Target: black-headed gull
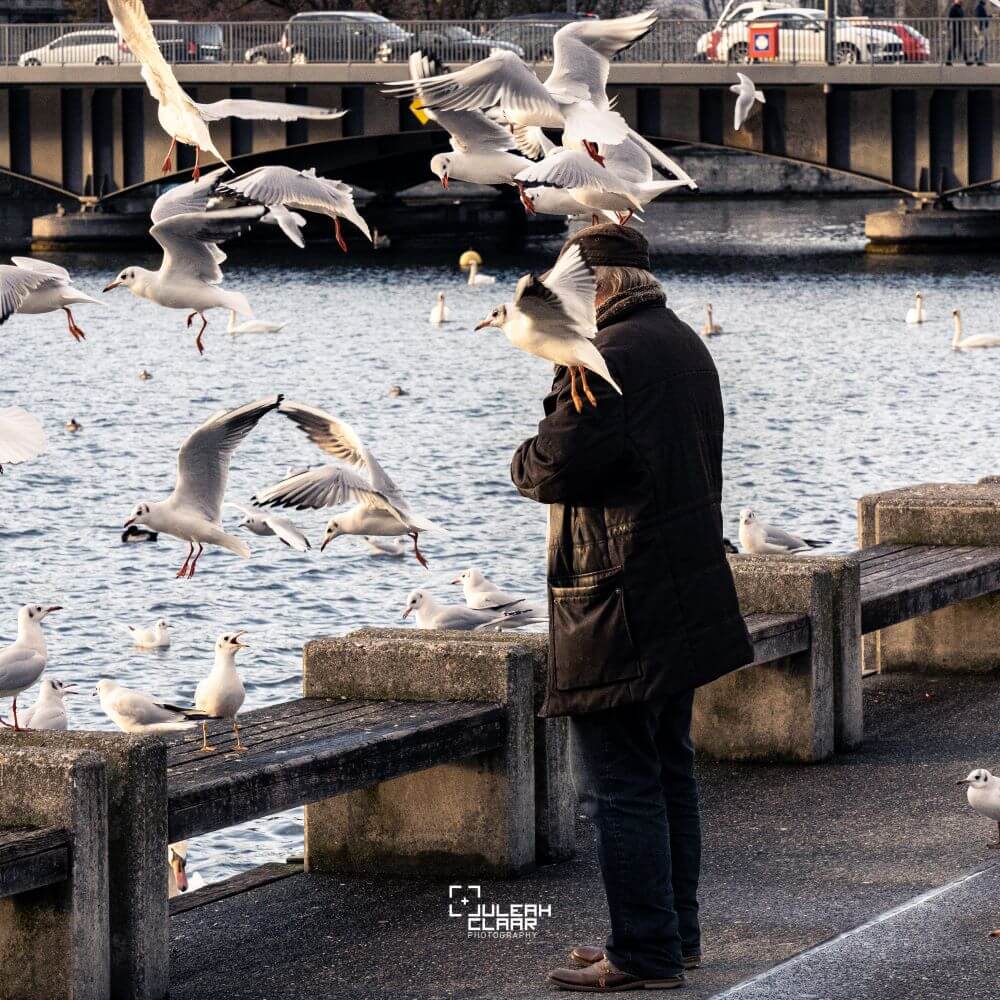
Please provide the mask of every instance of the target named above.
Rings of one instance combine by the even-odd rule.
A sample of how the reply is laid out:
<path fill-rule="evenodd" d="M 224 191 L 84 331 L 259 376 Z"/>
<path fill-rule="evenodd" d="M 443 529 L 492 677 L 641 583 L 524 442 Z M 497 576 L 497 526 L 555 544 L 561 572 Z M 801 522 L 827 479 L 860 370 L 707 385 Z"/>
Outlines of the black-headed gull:
<path fill-rule="evenodd" d="M 623 116 L 611 109 L 606 89 L 611 58 L 647 34 L 656 22 L 656 11 L 646 11 L 635 15 L 605 20 L 583 20 L 570 23 L 557 30 L 553 39 L 554 60 L 551 72 L 543 84 L 522 59 L 510 51 L 494 51 L 487 58 L 459 71 L 416 81 L 399 81 L 385 85 L 388 92 L 400 96 L 420 94 L 422 106 L 433 111 L 473 110 L 499 107 L 506 122 L 513 126 L 537 126 L 563 129 L 563 145 L 586 149 L 592 157 L 601 160 L 597 148 L 599 143 L 615 144 L 623 141 L 629 131 Z"/>
<path fill-rule="evenodd" d="M 32 258 L 22 257 L 12 257 L 13 265 L 0 265 L 0 326 L 15 314 L 42 314 L 62 309 L 66 315 L 69 332 L 77 342 L 85 339 L 84 331 L 76 324 L 70 306 L 84 303 L 104 305 L 91 296 L 73 287 L 69 272 L 61 266 Z"/>
<path fill-rule="evenodd" d="M 405 620 L 414 611 L 417 628 L 433 630 L 498 630 L 513 629 L 537 623 L 541 620 L 533 612 L 516 608 L 501 611 L 473 609 L 467 606 L 445 605 L 423 590 L 414 590 L 408 596 L 402 615 Z"/>
<path fill-rule="evenodd" d="M 570 370 L 572 399 L 577 412 L 582 412 L 583 404 L 576 387 L 578 372 L 584 394 L 594 407 L 598 401 L 589 388 L 586 376 L 588 370 L 600 376 L 620 395 L 622 391 L 611 375 L 601 354 L 592 342 L 596 334 L 594 273 L 584 261 L 579 246 L 574 244 L 561 255 L 544 280 L 530 274 L 522 276 L 517 285 L 513 302 L 496 307 L 487 318 L 477 325 L 476 330 L 492 327 L 501 329 L 515 347 L 559 365 L 567 366 Z"/>
<path fill-rule="evenodd" d="M 353 188 L 340 181 L 318 176 L 314 167 L 301 171 L 282 165 L 260 167 L 232 180 L 219 184 L 219 193 L 264 207 L 268 210 L 268 218 L 274 221 L 294 244 L 302 248 L 306 246 L 300 230 L 304 222 L 297 210 L 328 216 L 334 220 L 335 236 L 338 244 L 345 253 L 348 249 L 339 221 L 344 218 L 364 233 L 371 243 L 372 237 L 369 227 L 354 205 Z"/>
<path fill-rule="evenodd" d="M 225 506 L 238 510 L 243 516 L 239 526 L 258 536 L 276 536 L 284 545 L 300 552 L 305 552 L 311 549 L 311 544 L 303 532 L 288 519 L 275 514 L 235 502 L 226 502 Z"/>
<path fill-rule="evenodd" d="M 209 104 L 202 104 L 195 101 L 183 90 L 161 52 L 142 0 L 107 0 L 114 23 L 124 45 L 141 65 L 141 74 L 150 93 L 158 104 L 157 113 L 159 124 L 172 140 L 162 168 L 164 173 L 172 171 L 172 153 L 178 142 L 196 147 L 194 178 L 198 179 L 200 172 L 199 163 L 201 151 L 213 154 L 220 162 L 226 162 L 212 142 L 208 123 L 231 117 L 258 120 L 292 121 L 303 118 L 316 119 L 337 119 L 347 112 L 302 105 L 244 99 L 225 99 Z"/>
<path fill-rule="evenodd" d="M 101 679 L 97 684 L 95 693 L 99 699 L 102 710 L 123 732 L 145 734 L 177 732 L 191 729 L 205 717 L 205 712 L 157 701 L 148 695 L 128 688 L 113 680 Z"/>
<path fill-rule="evenodd" d="M 460 573 L 458 577 L 452 580 L 452 584 L 461 585 L 467 606 L 477 610 L 486 610 L 498 613 L 515 609 L 522 610 L 526 609 L 538 616 L 545 617 L 546 612 L 541 606 L 532 604 L 528 599 L 503 590 L 491 581 L 477 567 L 470 567 Z"/>
<path fill-rule="evenodd" d="M 998 824 L 998 842 L 991 842 L 987 845 L 994 850 L 1000 848 L 1000 779 L 984 768 L 977 768 L 969 773 L 966 778 L 956 783 L 967 786 L 967 800 L 970 806 L 981 815 Z"/>
<path fill-rule="evenodd" d="M 232 454 L 265 414 L 279 407 L 283 397 L 279 394 L 229 410 L 221 410 L 211 416 L 185 439 L 177 454 L 177 475 L 175 488 L 167 500 L 139 503 L 124 526 L 135 524 L 189 542 L 188 554 L 177 576 L 192 578 L 205 545 L 219 546 L 244 558 L 250 558 L 250 549 L 242 540 L 226 533 L 221 524 L 222 507 Z M 198 545 L 198 554 L 194 555 L 194 545 Z"/>
<path fill-rule="evenodd" d="M 75 687 L 53 678 L 44 678 L 40 684 L 38 697 L 33 705 L 26 711 L 22 712 L 21 719 L 22 727 L 37 730 L 64 731 L 68 729 L 68 717 L 64 697 L 75 692 Z"/>
<path fill-rule="evenodd" d="M 13 729 L 20 729 L 17 712 L 17 696 L 36 682 L 46 668 L 47 662 L 47 647 L 40 623 L 50 614 L 63 609 L 58 606 L 25 605 L 19 610 L 17 636 L 14 642 L 0 650 L 0 697 L 12 697 Z"/>
<path fill-rule="evenodd" d="M 952 314 L 954 329 L 951 346 L 954 351 L 962 351 L 970 349 L 980 349 L 1000 347 L 1000 335 L 980 334 L 963 337 L 963 324 L 960 310 L 954 309 Z"/>
<path fill-rule="evenodd" d="M 130 625 L 125 626 L 130 635 L 135 646 L 144 649 L 162 649 L 169 648 L 171 641 L 168 622 L 161 618 L 150 628 L 138 627 Z"/>
<path fill-rule="evenodd" d="M 277 323 L 261 319 L 250 319 L 239 321 L 236 311 L 230 311 L 226 332 L 234 336 L 246 334 L 273 333 L 282 331 L 286 326 L 286 322 Z"/>
<path fill-rule="evenodd" d="M 829 545 L 829 540 L 818 540 L 801 538 L 766 523 L 759 519 L 753 510 L 747 508 L 740 511 L 739 539 L 744 551 L 757 554 L 786 554 Z"/>
<path fill-rule="evenodd" d="M 245 689 L 236 667 L 235 658 L 240 650 L 249 647 L 242 640 L 245 630 L 223 635 L 216 642 L 214 663 L 211 672 L 196 686 L 195 707 L 211 718 L 231 721 L 236 739 L 234 750 L 242 752 L 247 749 L 241 742 L 239 728 L 236 717 L 245 700 Z M 203 738 L 202 751 L 210 751 L 216 749 L 207 743 L 207 724 L 204 720 L 201 725 Z"/>
<path fill-rule="evenodd" d="M 153 271 L 137 266 L 126 267 L 103 289 L 104 293 L 124 285 L 135 296 L 149 300 L 163 307 L 188 311 L 187 325 L 190 329 L 195 316 L 201 317 L 201 324 L 195 343 L 200 355 L 204 353 L 203 337 L 208 321 L 203 312 L 213 308 L 223 308 L 252 319 L 254 314 L 243 293 L 224 290 L 221 286 L 223 274 L 219 265 L 227 258 L 217 244 L 239 235 L 264 214 L 264 207 L 254 206 L 205 211 L 204 207 L 212 196 L 223 168 L 203 178 L 172 189 L 157 199 L 150 214 L 154 224 L 149 231 L 164 252 L 159 270 Z"/>
<path fill-rule="evenodd" d="M 737 72 L 739 83 L 729 87 L 730 91 L 738 95 L 735 103 L 734 114 L 734 131 L 740 130 L 752 112 L 755 101 L 764 104 L 765 100 L 764 94 L 757 89 L 753 81 L 745 73 Z"/>
<path fill-rule="evenodd" d="M 369 555 L 377 557 L 385 557 L 400 558 L 406 556 L 406 543 L 404 538 L 398 537 L 387 537 L 381 538 L 373 536 L 362 536 L 368 550 Z"/>
<path fill-rule="evenodd" d="M 33 415 L 18 407 L 0 409 L 0 474 L 2 474 L 4 465 L 13 465 L 32 459 L 43 453 L 47 446 L 47 438 L 41 424 Z"/>
<path fill-rule="evenodd" d="M 408 536 L 412 539 L 415 557 L 425 568 L 428 564 L 419 550 L 418 539 L 420 532 L 437 529 L 433 523 L 412 511 L 395 483 L 384 471 L 373 454 L 349 425 L 323 410 L 290 400 L 281 404 L 279 411 L 300 427 L 321 450 L 339 460 L 342 464 L 321 466 L 298 473 L 257 494 L 251 501 L 258 506 L 277 506 L 300 509 L 319 509 L 355 501 L 356 506 L 329 520 L 321 546 L 321 552 L 333 540 L 341 535 Z"/>

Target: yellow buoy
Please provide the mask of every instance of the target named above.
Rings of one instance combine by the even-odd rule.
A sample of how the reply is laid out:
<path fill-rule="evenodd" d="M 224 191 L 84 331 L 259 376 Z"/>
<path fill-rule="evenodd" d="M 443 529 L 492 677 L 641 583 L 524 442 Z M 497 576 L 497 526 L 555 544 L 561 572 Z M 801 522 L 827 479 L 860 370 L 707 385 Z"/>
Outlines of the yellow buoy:
<path fill-rule="evenodd" d="M 424 112 L 422 103 L 419 97 L 415 97 L 409 106 L 409 109 L 414 116 L 422 125 L 426 125 L 430 120 L 429 116 Z"/>
<path fill-rule="evenodd" d="M 460 256 L 459 265 L 462 270 L 468 270 L 474 264 L 478 266 L 483 263 L 481 256 L 475 251 L 471 249 L 466 251 Z"/>

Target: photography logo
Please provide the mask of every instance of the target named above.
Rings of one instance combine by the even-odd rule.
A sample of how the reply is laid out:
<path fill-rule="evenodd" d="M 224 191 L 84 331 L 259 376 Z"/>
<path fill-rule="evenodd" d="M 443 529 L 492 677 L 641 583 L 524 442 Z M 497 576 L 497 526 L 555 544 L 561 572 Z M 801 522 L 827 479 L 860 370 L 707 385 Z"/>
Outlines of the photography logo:
<path fill-rule="evenodd" d="M 504 905 L 483 901 L 481 885 L 448 885 L 448 917 L 463 921 L 467 937 L 482 939 L 527 939 L 536 936 L 540 919 L 552 917 L 552 904 L 517 902 Z"/>

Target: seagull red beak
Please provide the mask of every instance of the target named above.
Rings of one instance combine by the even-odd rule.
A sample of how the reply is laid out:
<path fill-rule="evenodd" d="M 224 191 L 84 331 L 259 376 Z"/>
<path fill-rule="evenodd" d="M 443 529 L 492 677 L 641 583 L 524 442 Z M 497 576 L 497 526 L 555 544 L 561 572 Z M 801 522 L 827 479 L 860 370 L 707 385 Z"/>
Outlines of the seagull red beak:
<path fill-rule="evenodd" d="M 120 281 L 116 280 L 111 282 L 101 290 L 105 293 L 118 287 L 121 283 Z"/>
<path fill-rule="evenodd" d="M 136 523 L 137 519 L 138 518 L 132 517 L 124 523 L 123 527 L 128 527 Z"/>
<path fill-rule="evenodd" d="M 447 173 L 444 173 L 441 178 L 441 184 L 443 189 L 447 190 L 449 186 L 449 177 Z"/>
<path fill-rule="evenodd" d="M 246 630 L 242 630 L 234 635 L 234 644 L 239 648 L 250 648 L 249 645 L 241 641 L 241 637 L 246 634 Z"/>
<path fill-rule="evenodd" d="M 406 619 L 412 610 L 412 606 L 407 606 L 403 611 L 401 620 Z"/>
<path fill-rule="evenodd" d="M 479 323 L 474 329 L 476 331 L 489 327 L 493 325 L 489 318 Z"/>
<path fill-rule="evenodd" d="M 461 577 L 458 577 L 449 582 L 453 585 L 456 585 L 461 583 Z"/>
<path fill-rule="evenodd" d="M 46 613 L 50 613 L 63 610 L 62 606 L 53 606 L 46 609 Z"/>

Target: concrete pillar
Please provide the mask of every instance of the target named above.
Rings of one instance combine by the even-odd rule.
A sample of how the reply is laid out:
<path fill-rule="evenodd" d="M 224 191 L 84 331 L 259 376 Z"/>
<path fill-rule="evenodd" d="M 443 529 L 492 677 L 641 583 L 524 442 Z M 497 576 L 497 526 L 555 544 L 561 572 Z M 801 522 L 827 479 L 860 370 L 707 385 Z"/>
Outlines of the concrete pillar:
<path fill-rule="evenodd" d="M 11 165 L 9 130 L 10 107 L 10 91 L 6 89 L 0 89 L 0 166 L 9 169 Z"/>
<path fill-rule="evenodd" d="M 59 185 L 62 185 L 62 151 L 60 103 L 57 98 L 58 92 L 55 88 L 37 87 L 29 90 L 29 112 L 31 121 L 32 171 L 35 176 Z"/>
<path fill-rule="evenodd" d="M 286 142 L 286 127 L 285 122 L 261 120 L 254 122 L 253 143 L 253 151 L 257 153 L 269 150 L 285 148 Z M 286 100 L 285 86 L 254 87 L 253 99 L 268 101 L 282 102 Z"/>
<path fill-rule="evenodd" d="M 333 108 L 342 110 L 344 106 L 341 87 L 327 85 L 309 86 L 307 93 L 307 103 L 318 107 Z M 309 142 L 315 142 L 326 141 L 341 138 L 344 134 L 343 118 L 332 120 L 317 120 L 309 121 L 308 126 Z"/>
<path fill-rule="evenodd" d="M 858 502 L 859 547 L 881 544 L 1000 546 L 1000 482 L 983 482 L 976 484 L 926 484 L 863 497 Z M 883 671 L 915 671 L 932 673 L 992 671 L 1000 667 L 1000 595 L 994 594 L 962 602 L 891 627 L 865 638 L 865 668 Z"/>
<path fill-rule="evenodd" d="M 811 642 L 809 651 L 779 661 L 743 668 L 697 690 L 693 733 L 696 745 L 705 752 L 721 759 L 821 761 L 837 750 L 856 746 L 863 737 L 863 713 L 859 657 L 860 613 L 859 569 L 856 561 L 848 557 L 803 557 L 740 555 L 729 558 L 743 613 L 765 612 L 806 613 L 810 618 Z"/>
<path fill-rule="evenodd" d="M 108 823 L 108 880 L 110 896 L 111 969 L 111 997 L 115 1000 L 165 1000 L 169 989 L 169 916 L 167 894 L 167 812 L 166 747 L 158 738 L 85 731 L 56 732 L 28 731 L 16 733 L 7 730 L 0 732 L 0 754 L 13 748 L 34 747 L 62 751 L 92 751 L 103 760 L 107 771 Z"/>
<path fill-rule="evenodd" d="M 915 149 L 918 184 L 923 174 L 927 179 L 927 190 L 931 188 L 930 177 L 931 156 L 930 129 L 930 104 L 932 93 L 929 88 L 921 88 L 916 91 L 916 140 Z"/>
<path fill-rule="evenodd" d="M 110 986 L 109 896 L 107 859 L 108 823 L 107 775 L 104 763 L 98 755 L 83 751 L 47 750 L 25 747 L 12 748 L 9 744 L 0 748 L 0 828 L 63 828 L 72 836 L 70 879 L 0 900 L 0 999 L 9 1000 L 106 1000 Z"/>
<path fill-rule="evenodd" d="M 622 87 L 610 86 L 608 90 L 609 99 L 615 102 L 614 107 L 626 120 L 633 128 L 637 128 L 638 118 L 638 105 L 637 88 L 633 86 Z"/>
<path fill-rule="evenodd" d="M 968 126 L 969 104 L 969 90 L 961 89 L 954 92 L 953 116 L 954 114 L 952 164 L 953 180 L 957 180 L 959 186 L 963 186 L 969 183 L 969 130 Z"/>
<path fill-rule="evenodd" d="M 363 94 L 364 108 L 364 135 L 370 135 L 395 133 L 399 131 L 398 122 L 398 99 L 380 93 L 378 87 L 366 87 Z"/>
<path fill-rule="evenodd" d="M 700 138 L 699 131 L 699 89 L 695 87 L 679 87 L 668 90 L 665 88 L 661 90 L 660 110 L 661 122 L 659 135 L 667 137 L 696 141 Z"/>
<path fill-rule="evenodd" d="M 785 90 L 785 138 L 786 156 L 818 163 L 825 163 L 827 158 L 825 118 L 825 98 L 820 87 L 790 87 Z"/>
<path fill-rule="evenodd" d="M 231 142 L 232 128 L 231 120 L 223 120 L 208 124 L 213 142 L 223 157 L 228 158 L 232 153 L 232 146 Z M 199 85 L 197 100 L 203 103 L 212 103 L 216 101 L 232 97 L 230 86 L 204 85 Z M 202 166 L 212 161 L 211 154 L 202 153 Z M 250 122 L 251 131 L 255 136 L 258 122 Z M 169 143 L 169 139 L 157 123 L 157 131 L 164 136 L 165 142 Z M 191 152 L 193 158 L 193 147 L 188 147 Z M 159 163 L 155 171 L 159 174 Z M 215 164 L 209 168 L 214 169 Z"/>
<path fill-rule="evenodd" d="M 887 89 L 866 89 L 849 92 L 850 108 L 849 117 L 850 139 L 850 169 L 888 181 L 892 179 L 891 118 L 891 91 Z"/>
<path fill-rule="evenodd" d="M 143 129 L 145 137 L 144 156 L 144 180 L 151 180 L 159 176 L 161 171 L 161 165 L 170 143 L 170 139 L 163 130 L 158 121 L 157 104 L 147 92 L 143 100 Z M 226 150 L 219 146 L 224 155 Z"/>
<path fill-rule="evenodd" d="M 473 758 L 439 766 L 307 806 L 305 810 L 305 854 L 307 871 L 409 872 L 455 876 L 462 874 L 510 876 L 530 870 L 535 864 L 535 770 L 533 708 L 535 660 L 525 646 L 463 642 L 447 632 L 426 633 L 415 639 L 409 630 L 363 630 L 344 637 L 319 639 L 305 645 L 303 684 L 305 697 L 336 697 L 414 701 L 478 701 L 502 704 L 507 713 L 506 742 L 500 749 Z"/>

